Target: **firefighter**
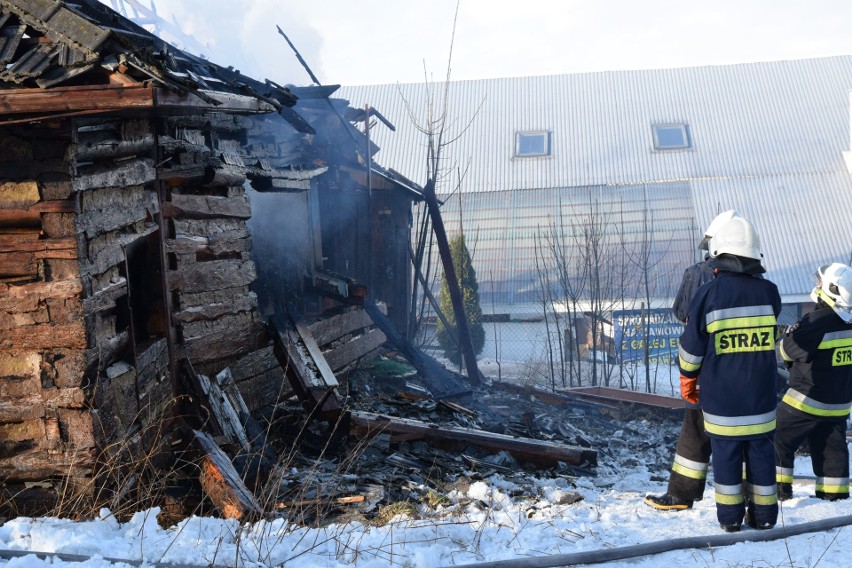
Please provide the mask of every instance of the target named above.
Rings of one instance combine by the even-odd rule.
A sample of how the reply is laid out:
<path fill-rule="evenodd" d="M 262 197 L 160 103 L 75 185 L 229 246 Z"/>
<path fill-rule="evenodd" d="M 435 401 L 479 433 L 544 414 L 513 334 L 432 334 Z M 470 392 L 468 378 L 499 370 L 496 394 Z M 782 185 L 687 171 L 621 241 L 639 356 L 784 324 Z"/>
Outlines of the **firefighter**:
<path fill-rule="evenodd" d="M 776 438 L 776 477 L 779 500 L 792 498 L 794 454 L 804 440 L 808 440 L 814 473 L 816 477 L 815 496 L 825 500 L 846 499 L 849 495 L 849 453 L 846 441 L 846 425 L 852 402 L 852 268 L 839 262 L 817 268 L 818 283 L 810 294 L 817 307 L 785 332 L 780 345 L 780 353 L 790 371 L 790 386 L 779 405 Z"/>
<path fill-rule="evenodd" d="M 644 502 L 657 510 L 677 511 L 691 508 L 694 501 L 702 499 L 711 455 L 710 441 L 704 430 L 703 415 L 698 405 L 688 402 L 673 461 L 667 491 L 661 495 L 646 495 Z M 686 269 L 674 301 L 673 310 L 675 316 L 681 323 L 686 323 L 690 302 L 700 286 L 712 280 L 714 271 L 707 252 L 705 254 L 704 259 Z M 715 235 L 718 229 L 733 218 L 740 216 L 736 210 L 727 210 L 716 216 L 708 226 L 698 249 L 708 251 L 710 239 Z"/>
<path fill-rule="evenodd" d="M 699 403 L 698 381 L 700 375 L 700 405 L 703 412 L 704 428 L 711 442 L 717 517 L 721 527 L 728 532 L 739 531 L 745 516 L 753 528 L 766 529 L 775 526 L 778 510 L 774 465 L 774 434 L 776 422 L 776 366 L 775 353 L 776 319 L 781 309 L 781 299 L 776 285 L 760 275 L 764 273 L 759 237 L 753 225 L 743 217 L 734 217 L 721 227 L 709 242 L 709 252 L 716 275 L 712 281 L 699 289 L 690 306 L 686 327 L 680 339 L 679 360 L 682 397 L 693 403 Z M 743 462 L 746 466 L 747 508 L 743 491 Z"/>

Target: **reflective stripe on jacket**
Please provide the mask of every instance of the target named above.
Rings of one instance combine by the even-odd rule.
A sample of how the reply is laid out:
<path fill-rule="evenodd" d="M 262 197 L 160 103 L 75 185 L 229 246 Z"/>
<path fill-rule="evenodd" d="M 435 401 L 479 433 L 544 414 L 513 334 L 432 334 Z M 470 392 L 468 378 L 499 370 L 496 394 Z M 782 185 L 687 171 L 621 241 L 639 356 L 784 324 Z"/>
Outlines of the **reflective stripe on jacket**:
<path fill-rule="evenodd" d="M 790 371 L 789 388 L 782 401 L 798 411 L 824 420 L 835 421 L 845 420 L 849 415 L 849 409 L 852 402 L 852 324 L 847 324 L 829 307 L 821 305 L 816 310 L 806 315 L 785 334 L 780 345 L 780 352 Z"/>
<path fill-rule="evenodd" d="M 773 431 L 775 427 L 776 385 L 775 334 L 776 319 L 782 303 L 777 288 L 770 280 L 746 274 L 720 270 L 716 278 L 698 291 L 691 305 L 686 329 L 680 339 L 679 360 L 680 372 L 687 377 L 700 377 L 700 405 L 704 411 L 707 434 L 713 436 L 750 438 Z"/>

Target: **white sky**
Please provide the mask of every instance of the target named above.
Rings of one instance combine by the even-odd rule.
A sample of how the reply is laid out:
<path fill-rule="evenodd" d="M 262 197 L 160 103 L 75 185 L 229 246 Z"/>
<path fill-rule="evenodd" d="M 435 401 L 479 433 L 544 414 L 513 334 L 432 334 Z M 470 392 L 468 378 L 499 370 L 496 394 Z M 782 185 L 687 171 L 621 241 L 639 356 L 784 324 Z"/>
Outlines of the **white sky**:
<path fill-rule="evenodd" d="M 461 0 L 452 61 L 452 80 L 631 69 L 694 66 L 816 57 L 852 53 L 852 0 L 499 0 Z M 358 84 L 423 82 L 424 73 L 440 81 L 446 73 L 456 0 L 156 0 L 157 11 L 169 21 L 174 17 L 184 30 L 209 47 L 207 57 L 219 64 L 232 65 L 258 79 L 269 78 L 283 84 L 307 85 L 312 82 L 274 26 L 279 25 L 296 45 L 322 84 Z M 120 0 L 100 0 L 108 5 Z M 138 0 L 148 6 L 151 0 Z"/>

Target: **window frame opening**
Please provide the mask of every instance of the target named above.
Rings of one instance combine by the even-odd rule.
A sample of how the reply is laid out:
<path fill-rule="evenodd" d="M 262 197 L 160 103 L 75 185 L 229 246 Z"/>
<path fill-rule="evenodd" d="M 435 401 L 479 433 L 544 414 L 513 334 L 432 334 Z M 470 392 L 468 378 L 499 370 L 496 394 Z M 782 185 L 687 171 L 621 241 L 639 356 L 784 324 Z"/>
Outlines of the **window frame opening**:
<path fill-rule="evenodd" d="M 690 128 L 688 123 L 681 122 L 679 123 L 667 123 L 653 124 L 652 127 L 654 150 L 659 152 L 680 151 L 693 149 L 693 142 Z M 660 133 L 661 130 L 680 130 L 682 143 L 680 144 L 664 142 L 661 138 Z"/>
<path fill-rule="evenodd" d="M 533 130 L 531 131 L 516 131 L 515 136 L 514 153 L 514 157 L 519 158 L 546 157 L 551 155 L 552 151 L 552 133 L 548 130 Z M 535 149 L 529 149 L 523 142 L 525 138 L 533 139 L 540 138 L 543 140 L 543 148 L 539 151 Z"/>

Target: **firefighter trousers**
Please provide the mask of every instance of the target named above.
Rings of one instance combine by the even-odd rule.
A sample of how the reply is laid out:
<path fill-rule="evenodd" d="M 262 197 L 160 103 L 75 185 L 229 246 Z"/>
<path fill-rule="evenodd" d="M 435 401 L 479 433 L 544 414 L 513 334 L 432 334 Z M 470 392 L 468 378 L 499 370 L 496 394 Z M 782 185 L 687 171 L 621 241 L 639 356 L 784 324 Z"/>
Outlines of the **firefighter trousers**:
<path fill-rule="evenodd" d="M 816 496 L 820 498 L 840 499 L 849 497 L 849 454 L 846 438 L 846 421 L 832 421 L 819 418 L 794 409 L 782 402 L 777 409 L 777 428 L 775 440 L 776 450 L 776 482 L 790 485 L 793 480 L 793 469 L 796 450 L 800 447 L 804 440 L 808 441 L 813 469 L 816 476 Z"/>
<path fill-rule="evenodd" d="M 745 439 L 715 436 L 711 438 L 717 517 L 721 525 L 738 525 L 742 523 L 746 510 L 746 501 L 743 491 L 743 464 L 746 464 L 746 486 L 748 497 L 748 517 L 751 522 L 763 528 L 774 526 L 777 520 L 778 512 L 777 495 L 775 477 L 773 431 L 752 439 Z"/>
<path fill-rule="evenodd" d="M 711 452 L 711 443 L 705 431 L 703 413 L 699 408 L 690 406 L 686 410 L 676 449 L 668 485 L 668 493 L 680 499 L 693 501 L 700 500 L 703 496 Z"/>

